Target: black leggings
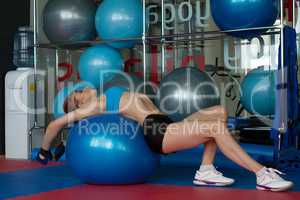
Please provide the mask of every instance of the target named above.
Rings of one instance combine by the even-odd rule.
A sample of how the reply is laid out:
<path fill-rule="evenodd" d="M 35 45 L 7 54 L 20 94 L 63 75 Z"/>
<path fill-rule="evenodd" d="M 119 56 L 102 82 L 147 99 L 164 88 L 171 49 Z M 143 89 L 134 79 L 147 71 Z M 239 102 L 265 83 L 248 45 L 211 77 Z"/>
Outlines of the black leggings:
<path fill-rule="evenodd" d="M 163 141 L 165 134 L 166 131 L 169 124 L 173 123 L 173 122 L 168 116 L 160 114 L 153 114 L 146 117 L 143 124 L 144 132 L 146 141 L 152 151 L 153 151 L 160 154 L 164 154 L 162 149 Z"/>

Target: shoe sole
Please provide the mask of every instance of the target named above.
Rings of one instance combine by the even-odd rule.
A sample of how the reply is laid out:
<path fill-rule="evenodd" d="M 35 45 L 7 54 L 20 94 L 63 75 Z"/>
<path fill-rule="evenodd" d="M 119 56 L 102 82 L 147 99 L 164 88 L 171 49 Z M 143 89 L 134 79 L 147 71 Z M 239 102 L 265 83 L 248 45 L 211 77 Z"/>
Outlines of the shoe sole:
<path fill-rule="evenodd" d="M 263 187 L 257 186 L 256 187 L 257 190 L 266 191 L 281 192 L 286 191 L 292 188 L 293 186 L 293 184 L 290 185 L 285 187 L 279 188 L 272 188 L 268 189 Z"/>
<path fill-rule="evenodd" d="M 235 182 L 229 183 L 216 183 L 218 182 L 214 183 L 209 183 L 198 180 L 194 180 L 193 183 L 194 185 L 203 186 L 216 186 L 220 187 L 229 186 L 233 184 Z"/>

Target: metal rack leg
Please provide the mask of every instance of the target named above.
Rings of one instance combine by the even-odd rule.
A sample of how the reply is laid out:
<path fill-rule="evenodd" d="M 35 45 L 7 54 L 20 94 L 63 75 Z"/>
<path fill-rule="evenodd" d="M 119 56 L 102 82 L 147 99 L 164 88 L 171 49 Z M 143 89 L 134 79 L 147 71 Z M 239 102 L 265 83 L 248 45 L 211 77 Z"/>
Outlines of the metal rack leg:
<path fill-rule="evenodd" d="M 147 90 L 146 92 L 147 73 L 147 69 L 146 52 L 146 40 L 145 40 L 147 32 L 146 34 L 146 0 L 143 0 L 143 34 L 142 38 L 143 46 L 143 83 L 144 81 L 143 90 L 146 95 Z"/>
<path fill-rule="evenodd" d="M 29 140 L 29 154 L 31 154 L 32 150 L 32 130 L 36 125 L 37 127 L 37 115 L 36 111 L 37 105 L 37 76 L 37 46 L 36 48 L 37 42 L 37 30 L 37 0 L 33 0 L 33 19 L 34 43 L 34 49 L 33 47 L 34 53 L 34 91 L 35 89 L 34 96 L 34 118 L 33 127 L 29 130 L 28 134 Z"/>
<path fill-rule="evenodd" d="M 293 7 L 292 6 L 293 10 L 292 8 L 293 11 L 293 18 L 292 27 L 295 28 L 296 26 L 296 4 L 296 0 L 294 0 L 292 1 Z M 295 136 L 295 148 L 298 149 L 299 149 L 299 135 Z M 295 39 L 298 40 L 298 38 Z M 298 20 L 300 20 L 300 19 L 297 19 Z"/>
<path fill-rule="evenodd" d="M 281 155 L 280 154 L 282 150 L 282 143 L 283 137 L 287 130 L 287 95 L 285 91 L 281 91 L 279 99 L 282 106 L 282 108 L 279 114 L 281 115 L 280 118 L 280 126 L 278 129 L 278 142 L 275 144 L 274 149 L 274 155 L 275 161 L 279 160 Z M 282 81 L 288 81 L 286 80 L 285 63 L 285 59 L 284 38 L 284 24 L 285 26 L 284 17 L 284 11 L 285 9 L 284 4 L 284 0 L 280 0 L 280 24 L 281 28 L 280 33 L 280 43 L 281 49 L 280 47 L 281 62 L 280 64 L 281 68 L 280 77 Z M 293 23 L 292 21 L 293 27 L 295 24 L 295 0 L 293 0 Z"/>
<path fill-rule="evenodd" d="M 29 141 L 29 153 L 28 158 L 30 158 L 30 154 L 32 153 L 33 146 L 32 145 L 33 138 L 32 140 L 32 129 L 30 129 L 28 133 Z"/>
<path fill-rule="evenodd" d="M 161 45 L 161 67 L 162 77 L 164 76 L 165 72 L 165 39 L 163 39 L 165 38 L 161 39 L 162 44 Z M 165 7 L 164 0 L 161 0 L 161 35 L 164 36 L 165 34 L 164 26 L 165 24 Z"/>

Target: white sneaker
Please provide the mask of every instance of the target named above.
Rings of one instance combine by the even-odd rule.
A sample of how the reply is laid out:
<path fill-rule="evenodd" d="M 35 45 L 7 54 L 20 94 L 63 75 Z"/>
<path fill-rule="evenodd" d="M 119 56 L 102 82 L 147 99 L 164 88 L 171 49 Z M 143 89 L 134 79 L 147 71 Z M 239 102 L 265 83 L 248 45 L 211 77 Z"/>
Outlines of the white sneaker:
<path fill-rule="evenodd" d="M 284 180 L 284 179 L 279 176 L 278 174 L 284 174 L 278 170 L 270 168 L 265 168 L 261 175 L 257 175 L 257 184 L 256 188 L 259 190 L 278 191 L 285 191 L 293 187 L 293 182 Z"/>
<path fill-rule="evenodd" d="M 228 186 L 233 184 L 234 183 L 234 179 L 228 178 L 223 176 L 223 174 L 215 169 L 213 166 L 211 169 L 204 170 L 202 171 L 198 170 L 195 175 L 193 183 L 196 185 L 203 186 Z"/>

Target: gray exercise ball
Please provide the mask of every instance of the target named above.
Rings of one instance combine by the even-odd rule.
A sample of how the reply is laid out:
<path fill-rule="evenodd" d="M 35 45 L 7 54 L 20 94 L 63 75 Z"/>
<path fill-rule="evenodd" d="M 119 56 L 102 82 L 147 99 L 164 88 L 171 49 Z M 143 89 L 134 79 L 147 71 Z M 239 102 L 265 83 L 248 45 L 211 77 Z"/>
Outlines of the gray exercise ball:
<path fill-rule="evenodd" d="M 143 79 L 140 78 L 135 75 L 136 74 L 130 73 L 123 73 L 125 72 L 116 74 L 111 80 L 104 84 L 103 91 L 107 90 L 107 89 L 115 86 L 119 86 L 127 89 L 128 91 L 138 93 L 144 93 L 144 84 L 145 86 Z M 155 87 L 148 83 L 147 85 L 146 83 L 146 94 L 149 95 L 150 98 L 154 98 L 155 92 Z"/>
<path fill-rule="evenodd" d="M 212 78 L 205 72 L 203 72 L 196 68 L 188 67 L 186 68 L 180 68 L 176 69 L 164 77 L 161 82 L 159 86 L 158 93 L 158 97 L 156 103 L 160 110 L 168 115 L 172 120 L 176 121 L 180 121 L 193 113 L 205 108 L 211 107 L 220 104 L 220 98 L 219 91 L 216 84 Z"/>
<path fill-rule="evenodd" d="M 97 7 L 93 0 L 49 0 L 46 5 L 43 11 L 43 27 L 44 31 L 50 42 L 55 43 L 67 43 L 83 41 L 87 41 L 94 40 L 96 36 L 96 32 L 94 23 L 95 15 Z"/>

